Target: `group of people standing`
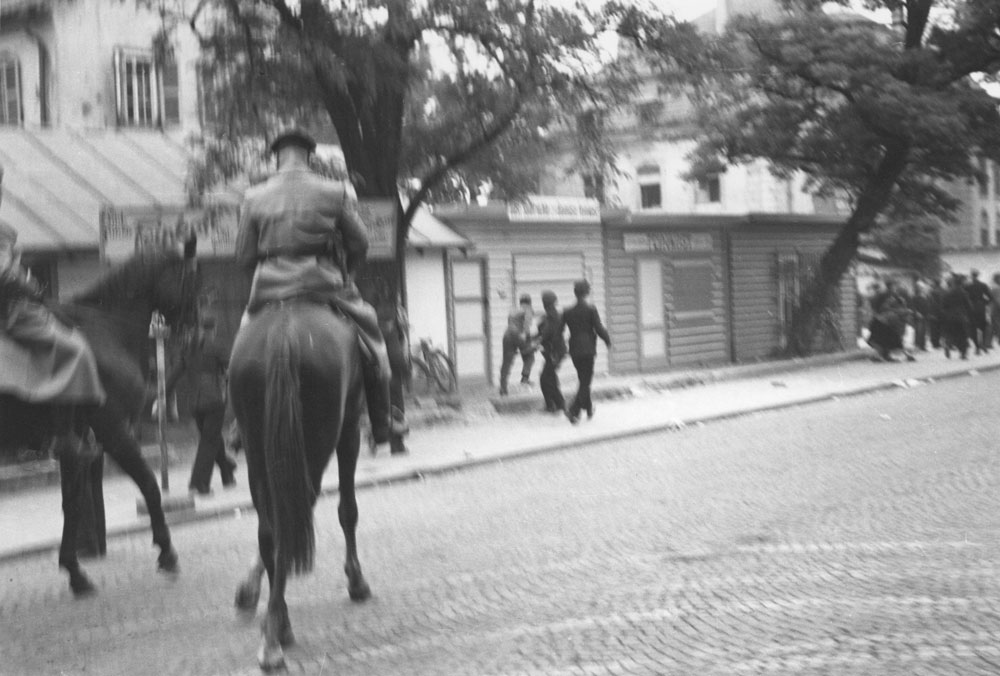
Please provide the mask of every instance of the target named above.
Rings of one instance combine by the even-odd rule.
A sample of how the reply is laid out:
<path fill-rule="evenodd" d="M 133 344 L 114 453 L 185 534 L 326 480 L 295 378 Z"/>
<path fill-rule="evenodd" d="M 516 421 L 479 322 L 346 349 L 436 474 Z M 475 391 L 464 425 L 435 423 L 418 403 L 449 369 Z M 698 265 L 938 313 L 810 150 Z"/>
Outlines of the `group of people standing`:
<path fill-rule="evenodd" d="M 540 348 L 544 362 L 539 381 L 546 412 L 553 413 L 563 412 L 574 425 L 579 421 L 581 413 L 586 412 L 589 420 L 594 414 L 594 406 L 591 396 L 591 387 L 599 337 L 609 349 L 611 342 L 608 332 L 601 321 L 598 310 L 589 302 L 590 286 L 586 279 L 574 283 L 576 304 L 562 312 L 558 308 L 558 298 L 554 292 L 547 290 L 542 293 L 543 313 L 535 329 L 534 313 L 530 294 L 519 297 L 519 308 L 509 315 L 507 328 L 502 341 L 503 355 L 500 374 L 500 396 L 508 395 L 508 380 L 515 356 L 520 354 L 522 362 L 521 383 L 528 386 L 536 352 Z M 578 391 L 568 406 L 560 389 L 558 371 L 568 353 L 578 375 Z M 566 329 L 570 330 L 568 345 L 565 337 Z"/>
<path fill-rule="evenodd" d="M 881 360 L 894 361 L 894 353 L 901 352 L 906 359 L 911 361 L 916 358 L 903 341 L 907 326 L 913 327 L 913 348 L 927 352 L 929 342 L 932 349 L 943 349 L 949 359 L 953 350 L 966 360 L 971 342 L 976 355 L 988 353 L 995 337 L 1000 341 L 1000 273 L 994 274 L 992 287 L 981 281 L 979 270 L 971 269 L 969 277 L 959 273 L 953 273 L 944 280 L 916 279 L 911 292 L 892 279 L 885 280 L 884 289 L 875 281 L 869 301 L 871 312 L 868 342 L 876 351 Z"/>

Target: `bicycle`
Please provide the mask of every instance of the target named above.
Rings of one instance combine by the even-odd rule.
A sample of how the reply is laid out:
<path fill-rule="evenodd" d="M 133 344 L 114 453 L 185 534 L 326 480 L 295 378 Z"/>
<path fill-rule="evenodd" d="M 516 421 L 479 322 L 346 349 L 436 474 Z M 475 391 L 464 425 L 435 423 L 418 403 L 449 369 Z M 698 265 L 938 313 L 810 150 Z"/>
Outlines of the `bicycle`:
<path fill-rule="evenodd" d="M 457 390 L 458 384 L 454 365 L 443 350 L 434 346 L 430 339 L 425 338 L 419 340 L 419 349 L 411 355 L 412 369 L 412 375 L 409 384 L 409 389 L 411 393 L 427 395 L 435 391 L 440 394 L 451 394 Z"/>

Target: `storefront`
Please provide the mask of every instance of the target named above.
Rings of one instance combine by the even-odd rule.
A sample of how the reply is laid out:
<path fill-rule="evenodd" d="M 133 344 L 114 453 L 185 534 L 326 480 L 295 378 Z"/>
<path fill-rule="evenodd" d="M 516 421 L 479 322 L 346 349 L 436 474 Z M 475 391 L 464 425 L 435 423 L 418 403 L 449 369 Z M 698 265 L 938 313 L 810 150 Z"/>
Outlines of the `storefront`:
<path fill-rule="evenodd" d="M 612 373 L 644 373 L 774 358 L 785 346 L 787 330 L 799 291 L 842 224 L 841 220 L 821 216 L 754 214 L 744 216 L 696 215 L 682 216 L 635 214 L 617 211 L 604 214 L 604 236 L 607 267 L 608 323 L 614 345 L 610 365 Z M 855 334 L 853 279 L 849 274 L 843 281 L 835 324 L 846 350 Z"/>
<path fill-rule="evenodd" d="M 542 314 L 541 294 L 545 289 L 555 292 L 562 308 L 574 304 L 573 283 L 588 278 L 592 287 L 591 299 L 602 315 L 606 315 L 604 261 L 601 236 L 600 208 L 594 200 L 570 198 L 533 197 L 519 204 L 463 205 L 440 207 L 433 213 L 471 241 L 473 248 L 463 253 L 454 251 L 449 255 L 448 280 L 450 296 L 450 313 L 453 318 L 451 342 L 460 379 L 497 383 L 502 356 L 502 339 L 509 313 L 516 308 L 520 294 L 530 294 L 536 314 Z M 602 349 L 598 355 L 595 372 L 605 373 L 609 370 L 606 354 Z"/>

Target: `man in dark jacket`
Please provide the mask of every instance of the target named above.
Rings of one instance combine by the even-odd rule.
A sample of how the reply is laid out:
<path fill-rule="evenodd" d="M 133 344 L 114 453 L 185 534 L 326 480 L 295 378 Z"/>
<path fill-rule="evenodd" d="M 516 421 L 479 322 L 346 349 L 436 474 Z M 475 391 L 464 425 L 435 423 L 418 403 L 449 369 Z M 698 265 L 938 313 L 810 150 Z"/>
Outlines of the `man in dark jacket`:
<path fill-rule="evenodd" d="M 988 286 L 979 279 L 979 270 L 971 269 L 971 279 L 966 288 L 971 307 L 970 326 L 972 341 L 975 347 L 977 355 L 989 351 L 987 325 L 987 309 L 992 300 L 992 294 Z"/>
<path fill-rule="evenodd" d="M 569 353 L 578 375 L 579 384 L 577 393 L 565 415 L 575 425 L 579 420 L 580 411 L 586 410 L 589 418 L 593 417 L 594 409 L 590 392 L 596 354 L 596 340 L 599 336 L 609 349 L 611 344 L 610 336 L 602 323 L 596 308 L 587 301 L 591 287 L 585 279 L 574 283 L 574 293 L 577 299 L 577 304 L 563 312 L 563 324 L 569 328 L 570 335 L 569 344 Z"/>
<path fill-rule="evenodd" d="M 214 464 L 218 465 L 224 488 L 235 485 L 234 470 L 237 464 L 227 456 L 223 435 L 226 402 L 224 396 L 226 390 L 225 376 L 228 365 L 228 351 L 216 339 L 216 324 L 214 318 L 204 317 L 201 322 L 197 334 L 182 355 L 180 361 L 167 379 L 166 388 L 172 392 L 181 376 L 186 377 L 190 407 L 199 435 L 198 444 L 189 482 L 189 490 L 202 495 L 209 495 Z"/>
<path fill-rule="evenodd" d="M 561 314 L 556 306 L 557 298 L 555 293 L 547 290 L 542 293 L 544 314 L 539 326 L 539 341 L 544 361 L 539 382 L 545 405 L 546 412 L 557 413 L 565 410 L 565 401 L 559 385 L 558 372 L 559 367 L 566 354 L 567 350 L 563 334 L 563 326 Z"/>
<path fill-rule="evenodd" d="M 942 299 L 941 315 L 942 325 L 942 337 L 944 344 L 945 356 L 950 358 L 950 352 L 953 347 L 959 351 L 961 359 L 967 359 L 968 341 L 968 335 L 972 306 L 965 288 L 964 276 L 956 274 L 949 280 L 947 289 Z"/>

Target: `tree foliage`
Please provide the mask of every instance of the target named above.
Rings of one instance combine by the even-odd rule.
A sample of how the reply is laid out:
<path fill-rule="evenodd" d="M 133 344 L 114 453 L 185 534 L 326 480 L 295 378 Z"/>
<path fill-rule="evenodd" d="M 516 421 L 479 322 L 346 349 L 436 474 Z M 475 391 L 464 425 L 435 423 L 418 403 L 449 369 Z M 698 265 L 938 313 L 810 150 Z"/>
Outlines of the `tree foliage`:
<path fill-rule="evenodd" d="M 996 102 L 975 80 L 992 78 L 1000 65 L 1000 3 L 996 0 L 866 0 L 867 8 L 893 11 L 897 21 L 893 27 L 877 23 L 853 11 L 827 12 L 820 0 L 783 0 L 781 14 L 775 21 L 744 15 L 733 19 L 724 35 L 706 42 L 698 57 L 681 65 L 696 75 L 699 121 L 705 133 L 693 162 L 693 173 L 712 171 L 721 166 L 764 158 L 777 176 L 805 175 L 808 188 L 817 195 L 848 200 L 850 216 L 822 260 L 819 273 L 803 294 L 794 321 L 789 348 L 800 355 L 810 350 L 822 313 L 857 250 L 860 235 L 870 232 L 884 213 L 891 212 L 948 218 L 957 204 L 946 184 L 977 175 L 977 156 L 1000 161 L 1000 122 Z M 667 47 L 652 26 L 639 39 L 654 55 Z M 667 75 L 678 72 L 676 62 L 660 62 Z M 850 0 L 838 0 L 837 4 L 848 7 Z"/>
<path fill-rule="evenodd" d="M 623 64 L 598 69 L 602 32 L 614 28 L 625 14 L 616 4 L 596 10 L 529 0 L 301 0 L 294 5 L 286 0 L 203 0 L 190 23 L 202 40 L 205 60 L 204 79 L 211 82 L 212 134 L 206 141 L 206 157 L 225 160 L 219 167 L 203 161 L 193 182 L 195 189 L 229 177 L 247 157 L 247 139 L 258 138 L 258 155 L 268 136 L 285 122 L 313 125 L 331 122 L 342 147 L 348 171 L 361 197 L 394 197 L 406 186 L 410 197 L 397 234 L 397 258 L 401 267 L 407 226 L 419 205 L 430 197 L 477 189 L 487 179 L 501 195 L 519 195 L 529 190 L 535 173 L 531 166 L 545 149 L 547 127 L 591 107 L 608 107 L 629 91 L 631 73 Z"/>

